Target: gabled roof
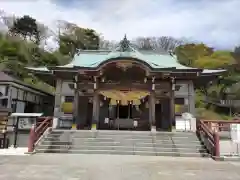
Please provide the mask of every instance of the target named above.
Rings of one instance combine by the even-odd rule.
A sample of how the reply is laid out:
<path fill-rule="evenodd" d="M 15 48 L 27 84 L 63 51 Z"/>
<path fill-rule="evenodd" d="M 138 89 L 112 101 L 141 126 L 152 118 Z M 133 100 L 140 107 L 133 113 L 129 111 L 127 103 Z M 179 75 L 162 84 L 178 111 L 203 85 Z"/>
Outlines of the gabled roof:
<path fill-rule="evenodd" d="M 167 52 L 163 53 L 159 53 L 151 51 L 140 51 L 134 48 L 130 44 L 125 35 L 125 37 L 120 43 L 118 47 L 111 51 L 93 50 L 87 50 L 81 51 L 77 54 L 75 56 L 72 61 L 68 64 L 62 66 L 50 67 L 49 68 L 44 67 L 36 68 L 28 67 L 28 69 L 36 71 L 47 72 L 50 70 L 58 69 L 65 68 L 63 69 L 70 68 L 68 69 L 75 68 L 88 68 L 93 69 L 98 68 L 98 66 L 110 60 L 114 61 L 121 59 L 136 59 L 148 65 L 152 69 L 156 71 L 159 69 L 172 68 L 178 70 L 198 70 L 202 71 L 202 69 L 188 67 L 180 64 L 175 56 Z M 203 70 L 203 72 L 208 74 L 222 72 L 226 70 Z"/>
<path fill-rule="evenodd" d="M 155 54 L 151 53 L 145 54 L 138 52 L 110 52 L 90 51 L 82 51 L 77 55 L 75 56 L 72 62 L 66 65 L 57 67 L 84 67 L 95 68 L 99 65 L 105 61 L 112 59 L 121 58 L 131 58 L 140 60 L 147 63 L 150 67 L 154 69 L 163 68 L 167 68 L 188 69 L 195 69 L 193 68 L 187 67 L 182 65 L 178 63 L 175 57 L 168 54 Z"/>

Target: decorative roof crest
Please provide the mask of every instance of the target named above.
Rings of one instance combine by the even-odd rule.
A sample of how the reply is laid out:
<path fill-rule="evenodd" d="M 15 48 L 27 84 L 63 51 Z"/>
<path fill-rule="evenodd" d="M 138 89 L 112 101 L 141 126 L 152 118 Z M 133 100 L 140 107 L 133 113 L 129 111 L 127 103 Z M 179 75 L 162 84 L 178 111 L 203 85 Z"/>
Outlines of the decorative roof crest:
<path fill-rule="evenodd" d="M 132 51 L 132 49 L 130 45 L 130 42 L 127 38 L 125 33 L 123 40 L 120 41 L 119 47 L 119 51 L 123 52 Z"/>

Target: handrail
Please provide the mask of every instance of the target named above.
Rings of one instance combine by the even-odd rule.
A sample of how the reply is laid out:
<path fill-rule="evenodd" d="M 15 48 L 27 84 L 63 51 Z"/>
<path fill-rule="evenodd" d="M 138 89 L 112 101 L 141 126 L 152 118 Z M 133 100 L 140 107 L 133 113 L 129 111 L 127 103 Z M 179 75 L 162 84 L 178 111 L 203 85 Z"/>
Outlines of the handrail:
<path fill-rule="evenodd" d="M 29 140 L 28 145 L 28 152 L 30 153 L 34 151 L 35 145 L 35 144 L 41 136 L 48 128 L 52 126 L 52 122 L 53 118 L 51 117 L 42 117 L 37 120 L 39 120 L 37 124 L 35 125 L 33 124 L 30 130 Z M 45 118 L 41 123 L 40 119 L 44 118 Z"/>
<path fill-rule="evenodd" d="M 240 120 L 201 120 L 205 122 L 206 125 L 207 123 L 210 129 L 214 128 L 214 130 L 218 132 L 225 131 L 230 131 L 230 125 L 233 124 L 240 124 Z"/>
<path fill-rule="evenodd" d="M 44 121 L 41 122 L 39 126 L 37 126 L 35 131 L 36 135 L 37 135 L 36 140 L 37 141 L 40 135 L 41 137 L 42 133 L 44 133 L 46 129 L 52 125 L 52 118 L 51 117 L 47 117 Z"/>
<path fill-rule="evenodd" d="M 217 131 L 213 131 L 206 123 L 207 123 L 210 121 L 200 120 L 198 126 L 198 132 L 200 136 L 201 139 L 208 150 L 213 158 L 215 159 L 219 157 L 220 156 L 219 141 L 219 133 Z M 215 122 L 217 122 L 216 120 Z"/>
<path fill-rule="evenodd" d="M 212 123 L 220 123 L 229 124 L 240 123 L 240 120 L 199 120 L 202 121 Z"/>
<path fill-rule="evenodd" d="M 200 120 L 198 126 L 198 134 L 199 134 L 202 141 L 209 151 L 211 153 L 212 157 L 216 159 L 220 157 L 220 144 L 219 146 L 220 141 L 220 137 L 219 133 L 222 131 L 230 131 L 231 124 L 240 124 L 240 120 Z"/>

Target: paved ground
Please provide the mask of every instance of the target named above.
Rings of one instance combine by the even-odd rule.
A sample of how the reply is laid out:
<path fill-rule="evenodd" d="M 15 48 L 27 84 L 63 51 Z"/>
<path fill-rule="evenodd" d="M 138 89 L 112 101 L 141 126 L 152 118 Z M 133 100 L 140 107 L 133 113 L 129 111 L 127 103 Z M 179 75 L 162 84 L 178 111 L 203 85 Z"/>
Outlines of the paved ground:
<path fill-rule="evenodd" d="M 45 155 L 38 154 L 40 155 L 26 156 L 0 156 L 0 179 L 3 180 L 161 180 L 201 180 L 205 179 L 210 180 L 240 180 L 240 163 L 218 162 L 209 159 L 195 158 L 182 158 L 137 156 L 130 156 L 124 155 L 120 156 L 110 155 L 70 155 L 52 154 Z"/>
<path fill-rule="evenodd" d="M 16 148 L 10 147 L 7 149 L 0 149 L 0 155 L 26 155 L 25 153 L 28 151 L 28 148 L 20 147 L 22 148 Z M 1 156 L 0 157 L 1 159 Z"/>

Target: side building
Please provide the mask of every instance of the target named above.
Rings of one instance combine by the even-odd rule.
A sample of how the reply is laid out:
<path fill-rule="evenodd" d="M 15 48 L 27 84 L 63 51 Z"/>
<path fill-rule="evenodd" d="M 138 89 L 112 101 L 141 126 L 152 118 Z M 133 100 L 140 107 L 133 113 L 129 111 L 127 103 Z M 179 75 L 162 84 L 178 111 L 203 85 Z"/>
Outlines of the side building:
<path fill-rule="evenodd" d="M 49 93 L 39 89 L 33 87 L 3 72 L 0 72 L 0 110 L 3 111 L 7 110 L 10 113 L 42 113 L 46 116 L 53 116 L 54 96 Z M 33 123 L 35 123 L 35 118 L 33 119 L 29 117 L 23 117 L 19 118 L 18 128 L 14 128 L 17 122 L 16 118 L 8 118 L 7 123 L 3 116 L 0 116 L 0 139 L 6 138 L 9 142 L 9 146 L 15 145 L 19 147 L 26 147 L 28 141 L 29 135 L 29 131 Z M 5 131 L 5 136 L 3 135 Z M 6 124 L 8 125 L 6 128 Z"/>
<path fill-rule="evenodd" d="M 44 113 L 44 115 L 52 115 L 54 100 L 54 96 L 51 94 L 42 90 L 38 89 L 26 84 L 21 81 L 16 79 L 9 75 L 3 72 L 0 72 L 0 108 L 6 108 L 11 109 L 12 114 L 13 113 L 15 112 L 20 113 Z"/>

